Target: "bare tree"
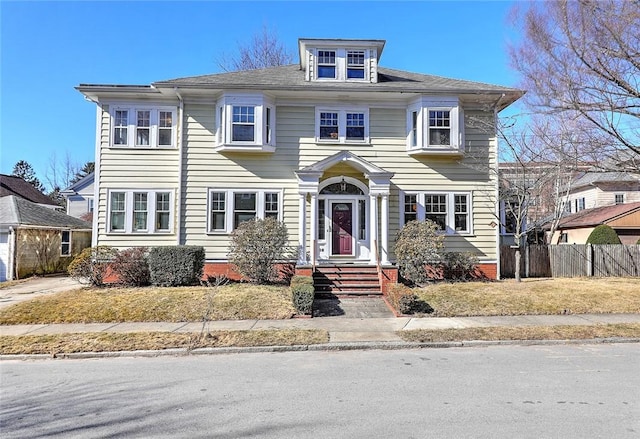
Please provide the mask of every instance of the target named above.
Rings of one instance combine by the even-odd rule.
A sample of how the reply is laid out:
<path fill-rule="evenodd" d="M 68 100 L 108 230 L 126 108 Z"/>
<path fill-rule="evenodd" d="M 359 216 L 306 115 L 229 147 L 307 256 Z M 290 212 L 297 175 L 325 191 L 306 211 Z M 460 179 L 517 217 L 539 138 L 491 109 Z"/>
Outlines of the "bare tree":
<path fill-rule="evenodd" d="M 549 136 L 547 146 L 552 149 L 563 159 L 588 161 L 603 169 L 623 169 L 640 173 L 640 2 L 636 0 L 556 0 L 544 2 L 531 2 L 523 9 L 519 3 L 513 13 L 515 24 L 524 31 L 523 40 L 510 49 L 511 61 L 523 78 L 522 88 L 528 90 L 525 101 L 533 113 L 539 114 L 538 122 L 546 118 L 563 124 L 547 124 Z M 557 138 L 571 140 L 572 147 L 563 150 L 558 148 Z"/>
<path fill-rule="evenodd" d="M 237 52 L 231 55 L 223 54 L 218 60 L 218 65 L 224 72 L 251 70 L 290 64 L 293 63 L 294 57 L 293 53 L 279 40 L 276 32 L 264 25 L 260 31 L 253 35 L 250 42 L 244 45 L 239 43 Z"/>

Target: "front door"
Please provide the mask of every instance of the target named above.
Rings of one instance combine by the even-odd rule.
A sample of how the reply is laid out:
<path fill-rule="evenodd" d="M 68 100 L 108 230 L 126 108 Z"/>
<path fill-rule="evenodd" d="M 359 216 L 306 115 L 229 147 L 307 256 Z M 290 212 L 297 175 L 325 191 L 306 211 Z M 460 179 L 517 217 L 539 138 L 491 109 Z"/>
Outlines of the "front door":
<path fill-rule="evenodd" d="M 353 206 L 351 202 L 333 202 L 331 207 L 332 223 L 332 249 L 331 254 L 337 256 L 349 256 L 353 255 L 353 214 L 352 216 Z"/>

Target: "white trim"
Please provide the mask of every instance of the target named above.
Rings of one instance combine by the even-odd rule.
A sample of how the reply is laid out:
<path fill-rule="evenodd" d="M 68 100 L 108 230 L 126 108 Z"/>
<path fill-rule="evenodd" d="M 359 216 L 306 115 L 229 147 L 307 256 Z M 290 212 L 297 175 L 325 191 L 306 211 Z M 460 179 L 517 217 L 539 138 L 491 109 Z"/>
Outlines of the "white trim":
<path fill-rule="evenodd" d="M 175 201 L 176 203 L 175 189 L 171 188 L 159 188 L 151 189 L 142 188 L 138 189 L 110 189 L 107 191 L 106 228 L 107 235 L 115 235 L 130 234 L 137 235 L 160 234 L 170 234 L 174 233 L 175 210 Z M 111 217 L 111 207 L 112 193 L 125 193 L 125 206 L 124 211 L 125 215 L 124 230 L 112 230 Z M 147 229 L 133 230 L 134 193 L 147 193 Z M 158 193 L 169 193 L 170 198 L 169 202 L 170 206 L 169 225 L 169 230 L 156 229 L 156 201 Z"/>
<path fill-rule="evenodd" d="M 369 111 L 369 107 L 363 106 L 348 106 L 335 105 L 331 106 L 317 106 L 315 109 L 315 141 L 319 144 L 370 144 L 369 128 L 370 126 Z M 321 113 L 337 113 L 338 117 L 338 139 L 320 139 L 320 117 Z M 364 139 L 347 139 L 347 114 L 364 114 Z"/>
<path fill-rule="evenodd" d="M 409 103 L 407 108 L 406 117 L 406 144 L 407 152 L 411 155 L 433 154 L 460 155 L 464 153 L 464 112 L 457 97 L 431 97 L 423 96 Z M 449 111 L 450 145 L 435 145 L 430 144 L 430 125 L 429 127 L 430 113 L 433 111 Z M 413 114 L 417 112 L 416 129 L 416 141 L 414 146 L 413 142 Z"/>
<path fill-rule="evenodd" d="M 216 103 L 214 116 L 216 128 L 216 142 L 215 151 L 222 152 L 274 152 L 276 148 L 276 107 L 273 99 L 262 93 L 224 93 Z M 234 141 L 232 137 L 233 133 L 233 107 L 253 107 L 253 118 L 253 141 Z M 270 136 L 268 136 L 266 124 L 267 120 L 267 109 L 269 109 L 270 121 Z"/>
<path fill-rule="evenodd" d="M 331 45 L 323 45 L 307 49 L 312 55 L 313 62 L 312 73 L 308 76 L 312 81 L 319 82 L 353 82 L 358 83 L 367 82 L 372 82 L 372 59 L 377 56 L 377 50 L 358 45 L 338 47 Z M 335 69 L 335 73 L 334 77 L 319 77 L 317 68 L 321 66 L 318 53 L 321 51 L 330 51 L 335 53 L 335 62 L 333 65 Z M 363 52 L 364 56 L 364 61 L 362 67 L 364 74 L 364 78 L 348 78 L 348 52 Z M 377 64 L 374 68 L 374 77 L 377 78 Z M 331 64 L 323 63 L 322 66 L 331 66 Z"/>
<path fill-rule="evenodd" d="M 60 257 L 68 257 L 72 256 L 72 231 L 69 229 L 65 230 L 61 230 L 60 233 Z M 68 253 L 63 253 L 62 250 L 63 246 L 66 242 L 68 245 Z M 63 238 L 65 232 L 68 232 L 68 241 L 64 241 Z"/>
<path fill-rule="evenodd" d="M 283 221 L 283 207 L 284 189 L 262 189 L 250 188 L 228 188 L 209 187 L 207 190 L 207 209 L 206 234 L 211 235 L 230 234 L 234 229 L 234 222 L 233 218 L 235 210 L 234 204 L 235 200 L 234 195 L 238 193 L 256 194 L 256 211 L 255 218 L 262 219 L 266 218 L 265 211 L 265 194 L 270 193 L 278 194 L 278 221 Z M 211 215 L 211 193 L 225 193 L 225 229 L 212 230 Z"/>
<path fill-rule="evenodd" d="M 417 195 L 417 209 L 416 216 L 418 221 L 424 221 L 426 217 L 425 206 L 425 195 L 444 195 L 446 198 L 446 230 L 442 231 L 447 235 L 471 236 L 474 234 L 473 227 L 473 193 L 469 191 L 405 191 L 401 190 L 399 193 L 399 227 L 401 228 L 405 225 L 404 195 Z M 463 231 L 455 231 L 455 195 L 463 195 L 467 197 L 467 222 L 469 230 Z"/>
<path fill-rule="evenodd" d="M 109 139 L 108 146 L 115 149 L 119 148 L 144 150 L 149 149 L 175 149 L 177 146 L 177 107 L 166 105 L 155 105 L 151 103 L 111 103 L 109 106 Z M 150 111 L 149 141 L 148 145 L 136 145 L 137 117 L 137 111 Z M 114 144 L 114 132 L 115 128 L 114 121 L 116 111 L 127 111 L 127 144 Z M 159 145 L 159 116 L 160 112 L 170 112 L 172 116 L 171 137 L 171 145 Z"/>

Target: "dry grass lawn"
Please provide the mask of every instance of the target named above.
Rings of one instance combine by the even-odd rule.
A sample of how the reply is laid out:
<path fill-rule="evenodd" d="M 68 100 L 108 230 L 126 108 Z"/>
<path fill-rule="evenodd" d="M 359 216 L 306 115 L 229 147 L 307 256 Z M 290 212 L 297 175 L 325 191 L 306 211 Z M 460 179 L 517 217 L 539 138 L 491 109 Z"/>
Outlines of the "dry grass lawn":
<path fill-rule="evenodd" d="M 569 340 L 611 338 L 615 337 L 630 338 L 640 338 L 640 324 L 608 324 L 610 325 L 580 326 L 549 326 L 495 327 L 431 330 L 416 330 L 398 331 L 397 334 L 406 342 L 444 342 L 481 340 L 486 341 L 509 340 Z"/>
<path fill-rule="evenodd" d="M 115 322 L 142 322 L 161 321 L 172 322 L 212 320 L 251 319 L 289 319 L 296 313 L 291 301 L 289 288 L 277 286 L 259 286 L 247 284 L 230 284 L 216 289 L 201 287 L 160 288 L 156 287 L 136 288 L 90 288 L 65 292 L 16 304 L 0 310 L 0 324 L 70 323 Z"/>
<path fill-rule="evenodd" d="M 45 354 L 52 355 L 64 353 L 87 352 L 102 352 L 148 350 L 160 350 L 174 348 L 185 348 L 192 349 L 208 347 L 286 346 L 328 343 L 329 339 L 328 332 L 319 330 L 254 330 L 252 331 L 212 331 L 203 335 L 192 333 L 143 332 L 133 333 L 95 333 L 43 335 L 9 336 L 0 336 L 0 354 Z"/>
<path fill-rule="evenodd" d="M 596 313 L 640 313 L 640 278 L 578 278 L 558 279 L 527 279 L 520 283 L 510 280 L 494 282 L 442 283 L 430 285 L 415 291 L 421 299 L 427 302 L 434 310 L 433 316 L 447 317 L 462 316 L 536 315 L 569 313 L 573 314 Z"/>

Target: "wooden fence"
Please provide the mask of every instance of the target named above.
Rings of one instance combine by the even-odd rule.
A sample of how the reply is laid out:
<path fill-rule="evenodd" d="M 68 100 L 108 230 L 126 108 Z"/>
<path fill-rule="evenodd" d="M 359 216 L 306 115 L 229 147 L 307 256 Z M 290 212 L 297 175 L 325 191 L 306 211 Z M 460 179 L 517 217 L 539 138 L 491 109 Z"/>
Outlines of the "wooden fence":
<path fill-rule="evenodd" d="M 551 277 L 551 272 L 548 245 L 530 245 L 525 247 L 521 247 L 521 262 L 520 273 L 521 277 Z M 516 249 L 509 246 L 500 246 L 500 267 L 501 277 L 515 277 L 515 259 Z"/>
<path fill-rule="evenodd" d="M 561 277 L 594 276 L 601 277 L 635 277 L 640 276 L 640 245 L 590 245 L 564 244 L 549 246 L 552 277 Z"/>
<path fill-rule="evenodd" d="M 608 277 L 640 277 L 640 245 L 595 245 L 562 244 L 558 245 L 532 245 L 521 248 L 521 277 L 576 277 L 585 276 Z M 501 246 L 500 253 L 501 277 L 515 277 L 515 249 L 508 246 Z"/>

